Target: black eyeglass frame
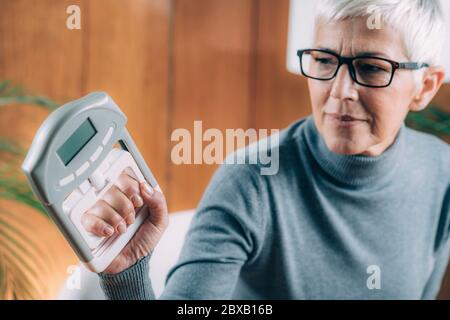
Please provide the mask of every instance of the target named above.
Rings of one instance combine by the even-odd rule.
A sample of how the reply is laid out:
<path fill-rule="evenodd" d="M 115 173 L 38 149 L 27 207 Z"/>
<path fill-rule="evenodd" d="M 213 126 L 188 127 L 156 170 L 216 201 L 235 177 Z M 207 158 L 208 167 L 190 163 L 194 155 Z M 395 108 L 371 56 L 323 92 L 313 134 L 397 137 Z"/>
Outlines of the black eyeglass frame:
<path fill-rule="evenodd" d="M 380 57 L 366 55 L 351 57 L 343 57 L 332 51 L 320 49 L 306 49 L 302 50 L 297 50 L 297 56 L 299 57 L 300 63 L 301 72 L 305 77 L 317 80 L 326 81 L 333 80 L 331 79 L 335 78 L 340 68 L 343 64 L 347 64 L 352 80 L 358 84 L 365 87 L 374 88 L 385 88 L 391 85 L 395 74 L 398 69 L 414 70 L 418 70 L 424 68 L 430 67 L 430 65 L 426 63 L 410 62 L 398 62 L 388 59 Z M 357 80 L 356 73 L 353 65 L 353 61 L 357 59 L 361 59 L 363 58 L 378 59 L 390 63 L 392 66 L 392 70 L 390 79 L 388 84 L 381 86 L 377 86 L 369 85 L 362 83 Z M 303 68 L 302 61 L 302 57 L 305 52 L 320 52 L 330 54 L 338 59 L 338 66 L 335 72 L 331 77 L 327 78 L 318 78 L 307 75 Z"/>

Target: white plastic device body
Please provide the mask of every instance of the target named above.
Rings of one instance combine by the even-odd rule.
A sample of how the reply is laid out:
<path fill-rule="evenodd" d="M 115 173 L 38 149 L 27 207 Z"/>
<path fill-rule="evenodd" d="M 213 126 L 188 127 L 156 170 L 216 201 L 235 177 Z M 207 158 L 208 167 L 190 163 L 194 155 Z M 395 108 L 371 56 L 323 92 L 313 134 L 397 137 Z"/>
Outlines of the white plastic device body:
<path fill-rule="evenodd" d="M 54 111 L 44 122 L 38 131 L 22 166 L 24 172 L 35 195 L 41 202 L 80 259 L 91 271 L 99 273 L 105 270 L 126 245 L 145 221 L 148 215 L 148 209 L 146 205 L 136 209 L 136 218 L 134 223 L 128 226 L 126 232 L 122 234 L 115 233 L 109 237 L 99 237 L 89 233 L 82 224 L 82 216 L 114 186 L 122 173 L 128 174 L 138 182 L 145 182 L 158 191 L 162 191 L 127 130 L 125 126 L 127 119 L 121 110 L 107 94 L 102 92 L 95 92 L 85 97 L 68 103 Z"/>

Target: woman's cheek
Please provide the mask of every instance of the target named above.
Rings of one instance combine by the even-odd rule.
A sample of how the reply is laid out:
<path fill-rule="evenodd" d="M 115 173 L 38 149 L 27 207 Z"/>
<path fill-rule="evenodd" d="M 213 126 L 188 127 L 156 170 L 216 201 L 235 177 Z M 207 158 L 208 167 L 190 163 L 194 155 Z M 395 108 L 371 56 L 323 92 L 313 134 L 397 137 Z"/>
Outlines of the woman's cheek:
<path fill-rule="evenodd" d="M 380 143 L 387 140 L 390 136 L 393 129 L 391 125 L 389 124 L 391 123 L 393 119 L 389 119 L 389 116 L 384 115 L 382 116 L 375 117 L 371 133 L 374 138 L 376 143 Z"/>

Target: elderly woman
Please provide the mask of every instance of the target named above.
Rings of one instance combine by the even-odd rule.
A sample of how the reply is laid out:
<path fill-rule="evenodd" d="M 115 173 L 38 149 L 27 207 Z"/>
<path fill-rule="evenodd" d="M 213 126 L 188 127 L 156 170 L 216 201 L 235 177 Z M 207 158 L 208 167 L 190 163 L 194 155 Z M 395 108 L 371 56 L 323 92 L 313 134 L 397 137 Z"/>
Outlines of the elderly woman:
<path fill-rule="evenodd" d="M 444 69 L 436 65 L 444 36 L 442 17 L 438 1 L 402 0 L 328 0 L 318 2 L 314 46 L 298 52 L 302 74 L 307 77 L 312 105 L 312 116 L 300 120 L 281 132 L 278 145 L 271 145 L 271 151 L 280 153 L 278 174 L 264 176 L 260 174 L 261 165 L 224 165 L 216 172 L 201 201 L 189 231 L 178 263 L 171 269 L 161 298 L 212 299 L 240 298 L 245 299 L 379 299 L 424 299 L 436 297 L 449 260 L 450 246 L 450 147 L 433 136 L 409 129 L 404 124 L 406 114 L 424 109 L 436 94 L 444 79 Z M 107 198 L 84 215 L 84 225 L 92 232 L 103 235 L 124 231 L 133 220 L 133 213 L 122 209 L 147 203 L 151 216 L 124 250 L 100 277 L 102 288 L 110 299 L 130 298 L 155 299 L 149 276 L 149 261 L 152 252 L 167 225 L 167 206 L 160 192 L 141 186 L 124 174 L 118 186 Z M 383 22 L 382 28 L 371 28 L 370 19 L 374 5 Z"/>

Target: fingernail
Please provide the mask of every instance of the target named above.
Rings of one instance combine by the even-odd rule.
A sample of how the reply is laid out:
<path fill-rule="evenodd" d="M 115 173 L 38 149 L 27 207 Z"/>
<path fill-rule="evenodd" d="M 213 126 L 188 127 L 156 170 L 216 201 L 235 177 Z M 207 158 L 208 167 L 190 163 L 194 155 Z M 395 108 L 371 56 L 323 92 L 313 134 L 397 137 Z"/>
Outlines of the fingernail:
<path fill-rule="evenodd" d="M 121 234 L 125 233 L 126 231 L 126 225 L 125 221 L 122 221 L 117 227 L 117 231 Z"/>
<path fill-rule="evenodd" d="M 129 225 L 134 223 L 135 222 L 135 218 L 134 213 L 132 213 L 129 215 L 128 216 L 126 220 Z"/>
<path fill-rule="evenodd" d="M 152 189 L 148 183 L 144 183 L 144 189 L 146 193 L 150 196 L 152 196 L 154 192 L 153 187 Z"/>
<path fill-rule="evenodd" d="M 132 201 L 134 206 L 137 207 L 141 207 L 143 204 L 143 200 L 139 195 L 135 194 L 131 196 L 131 201 Z"/>
<path fill-rule="evenodd" d="M 114 232 L 114 228 L 112 226 L 108 225 L 104 227 L 104 234 L 106 234 L 106 236 L 111 236 Z"/>

